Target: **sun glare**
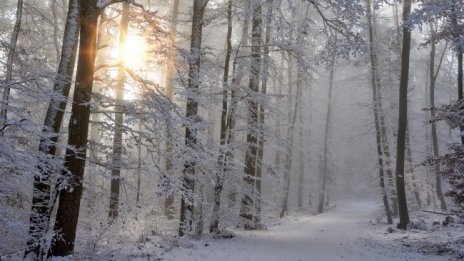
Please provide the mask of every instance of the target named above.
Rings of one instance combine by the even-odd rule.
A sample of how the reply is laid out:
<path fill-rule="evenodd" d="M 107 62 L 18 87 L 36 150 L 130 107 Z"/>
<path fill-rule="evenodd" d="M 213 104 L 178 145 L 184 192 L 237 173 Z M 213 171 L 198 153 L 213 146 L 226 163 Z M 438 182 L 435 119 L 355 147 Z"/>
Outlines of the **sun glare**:
<path fill-rule="evenodd" d="M 147 47 L 146 40 L 142 36 L 135 34 L 128 33 L 126 40 L 126 43 L 124 47 L 125 51 L 123 62 L 126 68 L 142 76 L 146 73 L 146 57 Z M 132 100 L 136 99 L 137 93 L 136 87 L 131 84 L 126 84 L 124 88 L 125 89 L 124 96 L 124 100 Z M 113 52 L 112 52 L 115 58 L 118 59 L 121 48 L 117 45 Z M 113 71 L 110 75 L 115 78 L 117 77 L 117 71 Z"/>
<path fill-rule="evenodd" d="M 125 65 L 130 68 L 134 70 L 140 70 L 144 67 L 145 63 L 145 58 L 146 48 L 147 48 L 145 39 L 141 36 L 132 34 L 128 34 L 126 41 L 125 47 L 126 51 L 124 59 Z"/>

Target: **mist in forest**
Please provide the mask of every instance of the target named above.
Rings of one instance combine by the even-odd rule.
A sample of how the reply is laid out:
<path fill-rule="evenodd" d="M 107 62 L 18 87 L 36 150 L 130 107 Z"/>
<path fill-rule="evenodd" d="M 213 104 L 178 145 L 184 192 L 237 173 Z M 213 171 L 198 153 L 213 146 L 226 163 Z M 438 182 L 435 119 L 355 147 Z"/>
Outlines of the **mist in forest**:
<path fill-rule="evenodd" d="M 450 258 L 464 255 L 462 247 L 463 187 L 463 89 L 464 1 L 313 0 L 163 0 L 50 0 L 44 1 L 0 0 L 0 233 L 0 260 L 148 260 L 339 260 L 381 260 L 388 249 L 404 249 L 391 255 L 389 260 L 439 260 L 438 253 Z M 364 246 L 353 245 L 342 238 L 368 242 Z M 409 233 L 420 233 L 421 240 L 416 239 Z M 405 232 L 405 241 L 397 239 Z"/>

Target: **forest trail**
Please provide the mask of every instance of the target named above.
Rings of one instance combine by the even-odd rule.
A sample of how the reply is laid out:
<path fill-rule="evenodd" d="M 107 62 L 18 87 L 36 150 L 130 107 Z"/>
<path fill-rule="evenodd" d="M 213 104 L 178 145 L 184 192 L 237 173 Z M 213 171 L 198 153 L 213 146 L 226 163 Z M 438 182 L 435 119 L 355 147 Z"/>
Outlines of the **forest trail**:
<path fill-rule="evenodd" d="M 396 260 L 400 261 L 441 260 L 450 260 L 444 256 L 424 255 L 410 248 L 395 244 L 385 238 L 384 226 L 377 227 L 371 224 L 381 212 L 381 205 L 368 201 L 348 201 L 323 214 L 312 216 L 291 216 L 283 220 L 281 224 L 269 227 L 266 231 L 237 231 L 237 237 L 229 239 L 214 240 L 210 239 L 199 242 L 190 248 L 176 248 L 164 255 L 161 260 L 243 261 L 323 261 L 334 261 L 339 260 L 360 261 L 364 260 L 373 261 L 387 261 Z"/>

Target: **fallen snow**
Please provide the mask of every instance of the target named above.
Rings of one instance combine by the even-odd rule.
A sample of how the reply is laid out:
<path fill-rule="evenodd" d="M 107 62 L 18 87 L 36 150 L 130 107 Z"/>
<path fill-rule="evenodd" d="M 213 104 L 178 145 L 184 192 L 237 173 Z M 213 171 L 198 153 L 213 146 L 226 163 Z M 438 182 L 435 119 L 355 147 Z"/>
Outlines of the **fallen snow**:
<path fill-rule="evenodd" d="M 401 231 L 396 229 L 391 225 L 380 222 L 382 218 L 382 208 L 380 204 L 367 201 L 346 201 L 322 214 L 314 215 L 295 213 L 265 230 L 255 231 L 246 231 L 240 230 L 234 231 L 236 237 L 229 239 L 215 239 L 209 236 L 199 240 L 191 240 L 187 238 L 179 239 L 175 237 L 155 233 L 138 242 L 100 243 L 100 251 L 89 253 L 77 253 L 74 260 L 148 261 L 265 261 L 335 261 L 339 260 L 356 261 L 418 261 L 461 260 L 464 255 L 464 224 L 451 224 L 447 226 L 436 224 L 443 220 L 444 216 L 419 212 L 411 213 L 414 223 L 421 225 L 407 231 Z M 21 255 L 14 258 L 4 260 L 21 260 Z M 172 235 L 175 231 L 165 231 Z M 388 232 L 389 227 L 392 231 Z"/>
<path fill-rule="evenodd" d="M 440 256 L 433 254 L 426 255 L 418 251 L 407 244 L 402 244 L 401 238 L 409 238 L 410 231 L 406 232 L 396 231 L 390 234 L 386 230 L 387 226 L 375 224 L 381 208 L 378 204 L 366 201 L 361 202 L 349 201 L 323 214 L 312 216 L 288 217 L 279 225 L 273 226 L 264 231 L 236 231 L 237 237 L 230 239 L 206 239 L 194 242 L 191 246 L 175 248 L 159 256 L 159 260 L 170 260 L 235 261 L 285 261 L 296 260 L 328 261 L 345 260 L 354 261 L 367 260 L 372 261 L 411 260 L 453 260 L 451 256 Z"/>

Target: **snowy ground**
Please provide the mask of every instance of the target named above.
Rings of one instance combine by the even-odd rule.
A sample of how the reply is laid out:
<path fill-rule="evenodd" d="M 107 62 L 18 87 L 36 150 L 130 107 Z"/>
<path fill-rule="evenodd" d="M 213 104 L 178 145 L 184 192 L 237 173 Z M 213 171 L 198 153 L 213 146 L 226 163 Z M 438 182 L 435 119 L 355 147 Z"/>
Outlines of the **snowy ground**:
<path fill-rule="evenodd" d="M 294 216 L 283 220 L 281 224 L 273 226 L 264 231 L 239 231 L 234 239 L 206 239 L 196 242 L 189 246 L 175 248 L 159 256 L 159 260 L 169 260 L 236 261 L 276 261 L 307 260 L 322 261 L 351 260 L 355 261 L 364 260 L 374 261 L 407 260 L 454 260 L 458 258 L 447 253 L 440 255 L 434 253 L 423 253 L 425 245 L 420 243 L 427 242 L 427 234 L 423 231 L 415 231 L 401 232 L 396 230 L 392 233 L 387 233 L 387 225 L 375 224 L 380 212 L 380 206 L 374 203 L 349 201 L 323 214 L 314 216 Z"/>
<path fill-rule="evenodd" d="M 464 260 L 464 224 L 450 224 L 444 227 L 441 223 L 445 216 L 421 212 L 411 213 L 415 227 L 405 232 L 380 222 L 383 212 L 380 204 L 368 201 L 346 201 L 320 215 L 310 215 L 302 213 L 294 213 L 266 230 L 254 231 L 235 230 L 236 237 L 229 239 L 215 239 L 208 237 L 199 240 L 181 239 L 170 236 L 162 236 L 156 233 L 136 242 L 100 240 L 98 250 L 85 253 L 79 252 L 74 260 L 99 261 L 207 261 L 335 261 L 339 260 L 358 261 L 413 261 Z M 21 254 L 13 258 L 7 258 L 3 260 L 21 260 Z"/>

